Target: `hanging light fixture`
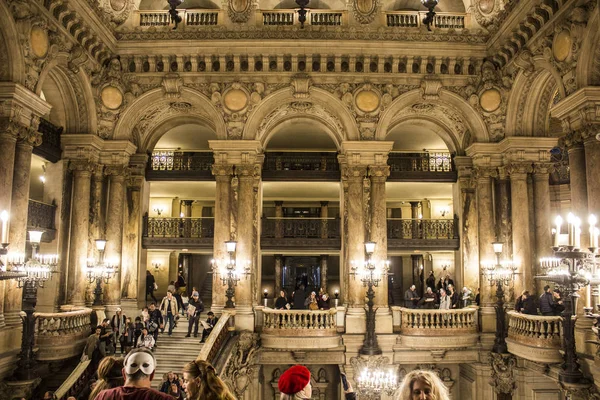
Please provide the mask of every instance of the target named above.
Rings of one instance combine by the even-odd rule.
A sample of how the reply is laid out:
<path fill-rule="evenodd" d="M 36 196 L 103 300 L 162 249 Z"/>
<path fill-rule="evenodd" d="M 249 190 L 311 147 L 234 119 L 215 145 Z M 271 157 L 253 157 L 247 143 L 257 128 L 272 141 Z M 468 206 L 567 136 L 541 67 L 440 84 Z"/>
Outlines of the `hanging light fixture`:
<path fill-rule="evenodd" d="M 172 22 L 175 23 L 175 27 L 172 29 L 177 29 L 178 25 L 178 24 L 182 22 L 182 17 L 178 15 L 178 12 L 176 8 L 183 3 L 183 0 L 167 0 L 168 3 L 170 7 L 169 12 Z"/>
<path fill-rule="evenodd" d="M 301 28 L 304 28 L 304 23 L 306 22 L 306 18 L 307 10 L 305 9 L 308 5 L 310 0 L 296 0 L 296 2 L 300 8 L 298 11 L 298 16 L 299 14 L 298 20 L 300 23 Z"/>
<path fill-rule="evenodd" d="M 427 27 L 428 31 L 431 31 L 431 26 L 434 22 L 434 18 L 436 14 L 434 10 L 437 5 L 438 5 L 439 1 L 440 0 L 421 0 L 421 4 L 428 9 L 428 11 L 425 18 L 424 18 L 423 22 Z"/>

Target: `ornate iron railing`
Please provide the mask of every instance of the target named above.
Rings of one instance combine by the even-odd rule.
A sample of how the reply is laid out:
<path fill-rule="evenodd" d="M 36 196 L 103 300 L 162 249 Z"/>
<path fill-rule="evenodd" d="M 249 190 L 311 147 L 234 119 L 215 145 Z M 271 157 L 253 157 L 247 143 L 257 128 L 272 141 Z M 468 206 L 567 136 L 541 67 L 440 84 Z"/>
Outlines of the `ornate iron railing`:
<path fill-rule="evenodd" d="M 61 147 L 61 135 L 64 129 L 51 123 L 51 122 L 43 118 L 40 118 L 40 123 L 37 131 L 42 134 L 42 145 L 34 147 L 34 153 L 52 162 L 60 161 L 62 152 Z"/>
<path fill-rule="evenodd" d="M 29 199 L 28 207 L 27 224 L 28 230 L 41 230 L 44 232 L 42 236 L 42 241 L 47 242 L 54 240 L 56 233 L 55 225 L 56 205 L 54 204 L 49 204 Z"/>
<path fill-rule="evenodd" d="M 425 152 L 421 153 L 389 153 L 388 162 L 391 172 L 450 172 L 455 170 L 454 168 L 453 157 L 451 153 L 439 152 Z"/>
<path fill-rule="evenodd" d="M 195 218 L 176 218 L 152 217 L 144 216 L 143 236 L 151 238 L 214 238 L 214 219 L 211 217 Z"/>
<path fill-rule="evenodd" d="M 186 179 L 199 180 L 213 179 L 211 170 L 214 160 L 212 152 L 187 152 L 163 150 L 153 152 L 148 160 L 146 176 L 151 180 L 170 180 L 178 178 Z"/>
<path fill-rule="evenodd" d="M 288 180 L 292 179 L 297 180 L 339 181 L 340 177 L 340 170 L 337 158 L 337 154 L 333 152 L 269 152 L 265 154 L 265 159 L 263 165 L 263 180 Z"/>
<path fill-rule="evenodd" d="M 291 218 L 287 217 L 281 218 L 263 217 L 262 222 L 262 237 L 267 238 L 313 238 L 317 239 L 340 238 L 340 218 Z"/>
<path fill-rule="evenodd" d="M 327 310 L 275 310 L 266 308 L 262 310 L 264 315 L 263 333 L 284 336 L 292 336 L 296 337 L 309 336 L 337 336 L 336 316 L 337 312 L 335 309 Z"/>
<path fill-rule="evenodd" d="M 388 239 L 458 239 L 457 221 L 454 219 L 397 219 L 391 218 L 387 220 L 387 231 Z"/>

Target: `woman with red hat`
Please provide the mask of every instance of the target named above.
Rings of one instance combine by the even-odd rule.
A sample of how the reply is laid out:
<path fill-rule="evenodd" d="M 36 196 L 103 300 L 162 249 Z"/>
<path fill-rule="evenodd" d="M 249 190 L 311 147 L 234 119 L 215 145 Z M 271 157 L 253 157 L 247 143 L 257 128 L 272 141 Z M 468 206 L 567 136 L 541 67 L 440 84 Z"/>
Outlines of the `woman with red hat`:
<path fill-rule="evenodd" d="M 303 400 L 310 399 L 312 395 L 312 387 L 310 383 L 310 379 L 311 375 L 309 370 L 305 366 L 299 365 L 294 365 L 284 372 L 280 377 L 278 383 L 278 388 L 281 393 L 280 400 Z M 346 400 L 352 400 L 356 399 L 355 394 L 348 382 L 348 389 L 345 394 Z"/>

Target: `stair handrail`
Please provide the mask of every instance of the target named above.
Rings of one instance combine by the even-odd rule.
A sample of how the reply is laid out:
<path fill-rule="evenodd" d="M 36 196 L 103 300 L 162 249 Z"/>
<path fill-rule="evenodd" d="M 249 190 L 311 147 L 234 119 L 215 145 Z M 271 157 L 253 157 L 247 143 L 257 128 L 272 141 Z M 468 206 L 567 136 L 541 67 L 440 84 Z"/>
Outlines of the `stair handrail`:
<path fill-rule="evenodd" d="M 229 312 L 223 312 L 217 323 L 209 335 L 196 360 L 202 360 L 207 361 L 213 365 L 217 357 L 219 351 L 227 340 L 230 333 L 229 327 L 232 316 Z"/>
<path fill-rule="evenodd" d="M 69 396 L 73 396 L 79 394 L 72 391 L 78 387 L 82 389 L 82 380 L 89 380 L 93 374 L 97 369 L 97 362 L 93 363 L 91 359 L 85 359 L 78 364 L 68 377 L 54 393 L 56 399 L 63 400 Z"/>

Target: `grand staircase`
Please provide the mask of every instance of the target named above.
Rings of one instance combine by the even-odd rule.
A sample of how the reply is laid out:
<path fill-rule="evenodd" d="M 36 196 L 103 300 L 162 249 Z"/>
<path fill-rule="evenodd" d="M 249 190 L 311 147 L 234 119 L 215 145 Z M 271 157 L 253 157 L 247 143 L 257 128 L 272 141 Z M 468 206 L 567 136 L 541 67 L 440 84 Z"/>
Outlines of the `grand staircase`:
<path fill-rule="evenodd" d="M 177 373 L 181 378 L 182 374 L 182 369 L 185 364 L 196 359 L 203 345 L 199 343 L 201 337 L 202 327 L 200 324 L 198 338 L 194 338 L 193 331 L 191 338 L 184 338 L 187 333 L 188 321 L 185 317 L 181 316 L 178 323 L 171 336 L 168 335 L 168 329 L 163 333 L 159 333 L 158 345 L 154 353 L 157 360 L 157 367 L 154 380 L 154 387 L 158 388 L 161 383 L 164 374 L 170 371 Z M 206 320 L 206 316 L 204 313 L 200 319 Z"/>

